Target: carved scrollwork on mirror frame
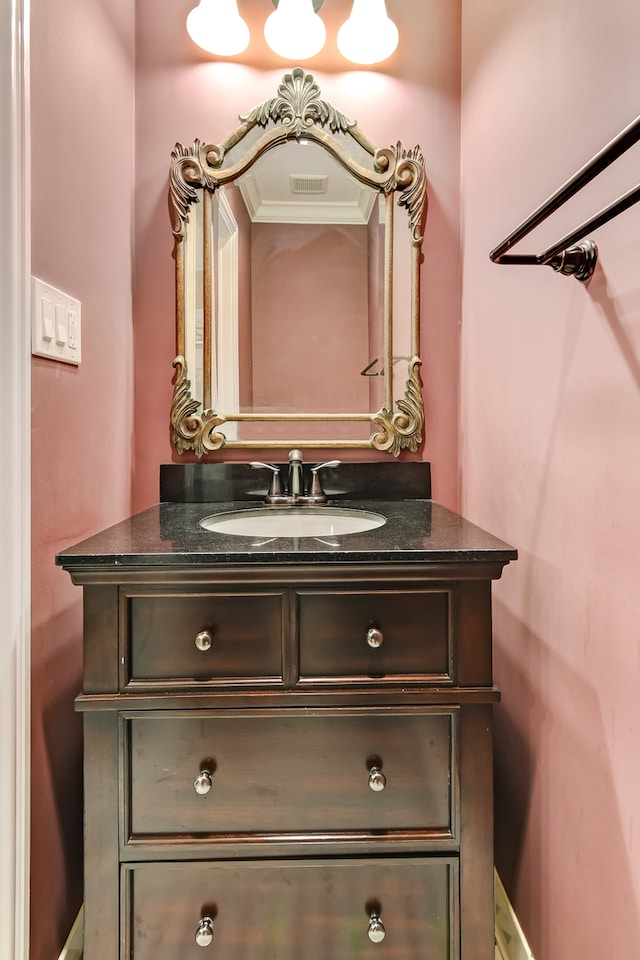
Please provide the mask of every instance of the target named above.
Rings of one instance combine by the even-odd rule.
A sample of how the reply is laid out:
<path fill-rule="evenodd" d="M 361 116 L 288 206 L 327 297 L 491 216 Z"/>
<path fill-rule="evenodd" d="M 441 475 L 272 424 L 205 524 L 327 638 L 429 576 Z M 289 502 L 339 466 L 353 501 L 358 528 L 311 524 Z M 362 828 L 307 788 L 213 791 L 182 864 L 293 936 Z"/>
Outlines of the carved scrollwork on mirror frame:
<path fill-rule="evenodd" d="M 415 452 L 422 441 L 425 418 L 420 372 L 419 269 L 427 204 L 424 159 L 418 146 L 406 151 L 400 144 L 377 148 L 354 122 L 322 98 L 314 77 L 297 67 L 285 75 L 275 96 L 240 116 L 240 125 L 219 145 L 196 140 L 190 148 L 177 143 L 171 155 L 170 205 L 175 242 L 177 351 L 171 417 L 172 442 L 179 455 L 191 450 L 200 458 L 223 448 L 368 447 L 398 456 L 403 449 Z M 358 199 L 305 198 L 302 206 L 330 232 L 325 239 L 306 240 L 304 259 L 314 271 L 310 279 L 299 277 L 288 237 L 307 228 L 307 223 L 289 199 L 265 202 L 267 211 L 284 209 L 278 242 L 268 241 L 270 257 L 276 245 L 287 249 L 287 268 L 273 266 L 273 257 L 261 264 L 254 238 L 275 215 L 255 213 L 260 198 L 271 187 L 254 182 L 267 157 L 278 176 L 286 174 L 292 191 L 296 176 L 312 194 L 330 193 L 325 183 L 344 178 L 338 189 Z M 340 271 L 322 265 L 317 250 L 331 246 L 346 230 L 347 215 L 355 222 L 358 240 L 348 240 L 358 266 L 334 250 Z M 330 175 L 297 171 L 306 152 L 297 149 L 292 169 L 284 146 L 313 145 L 318 162 L 331 164 Z M 267 380 L 289 391 L 283 408 L 276 399 L 265 400 Z M 338 360 L 348 353 L 355 376 L 343 389 Z M 408 232 L 394 233 L 395 206 L 406 209 Z M 230 190 L 245 190 L 240 213 L 229 207 Z M 339 297 L 344 297 L 346 315 L 337 317 L 335 332 L 328 331 Z M 321 323 L 306 320 L 322 299 L 328 302 Z M 275 355 L 274 367 L 259 379 L 257 371 L 267 354 Z M 299 359 L 291 354 L 298 341 L 308 342 L 310 353 Z M 364 273 L 362 307 L 351 277 Z M 313 377 L 317 371 L 324 390 L 329 383 L 332 393 L 322 394 Z M 225 242 L 234 252 L 231 260 L 220 252 Z M 295 312 L 290 320 L 282 316 L 290 304 Z M 249 226 L 242 234 L 236 225 L 239 218 Z M 302 396 L 298 396 L 293 371 L 302 385 Z M 251 342 L 252 354 L 242 342 L 243 336 Z M 275 269 L 288 270 L 279 281 Z"/>

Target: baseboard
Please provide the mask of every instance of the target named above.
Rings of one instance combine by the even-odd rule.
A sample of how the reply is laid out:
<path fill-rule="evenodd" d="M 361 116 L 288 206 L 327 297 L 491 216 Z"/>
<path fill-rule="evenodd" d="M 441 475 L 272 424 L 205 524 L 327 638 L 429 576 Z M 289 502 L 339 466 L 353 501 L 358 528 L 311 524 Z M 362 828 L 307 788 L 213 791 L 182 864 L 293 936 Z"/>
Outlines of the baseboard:
<path fill-rule="evenodd" d="M 62 951 L 57 960 L 82 960 L 83 954 L 83 907 L 81 906 Z"/>
<path fill-rule="evenodd" d="M 494 869 L 495 907 L 495 937 L 496 943 L 495 960 L 535 960 L 499 877 L 498 873 Z M 58 960 L 82 960 L 83 954 L 83 908 L 81 907 Z"/>
<path fill-rule="evenodd" d="M 495 954 L 496 960 L 535 960 L 527 942 L 512 906 L 507 896 L 497 871 L 494 870 L 495 906 L 495 929 L 496 949 Z"/>

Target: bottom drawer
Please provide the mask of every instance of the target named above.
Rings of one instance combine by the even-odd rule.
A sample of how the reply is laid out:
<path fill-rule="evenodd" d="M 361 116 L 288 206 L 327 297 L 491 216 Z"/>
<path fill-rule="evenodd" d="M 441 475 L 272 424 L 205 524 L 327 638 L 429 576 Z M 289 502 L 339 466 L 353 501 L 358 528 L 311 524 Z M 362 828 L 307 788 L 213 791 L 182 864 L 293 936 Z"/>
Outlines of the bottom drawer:
<path fill-rule="evenodd" d="M 208 956 L 234 960 L 399 960 L 453 960 L 458 957 L 458 865 L 455 857 L 353 860 L 199 863 L 150 863 L 123 866 L 123 877 L 126 903 L 126 960 L 203 960 Z"/>

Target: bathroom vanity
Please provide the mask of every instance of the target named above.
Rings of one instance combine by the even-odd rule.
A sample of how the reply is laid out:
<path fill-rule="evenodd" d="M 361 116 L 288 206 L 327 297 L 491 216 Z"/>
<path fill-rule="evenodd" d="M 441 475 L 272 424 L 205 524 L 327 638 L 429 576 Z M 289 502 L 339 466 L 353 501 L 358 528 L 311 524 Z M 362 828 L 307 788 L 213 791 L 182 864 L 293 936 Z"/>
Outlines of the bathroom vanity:
<path fill-rule="evenodd" d="M 169 201 L 175 245 L 176 346 L 169 432 L 176 456 L 214 457 L 226 452 L 290 449 L 288 466 L 211 463 L 171 464 L 161 468 L 160 504 L 60 554 L 56 560 L 84 590 L 84 682 L 76 706 L 84 715 L 85 835 L 85 960 L 494 960 L 492 758 L 492 708 L 499 696 L 492 679 L 491 584 L 516 555 L 514 549 L 432 501 L 427 463 L 381 461 L 378 454 L 418 453 L 424 441 L 425 416 L 420 369 L 420 274 L 428 181 L 420 146 L 376 146 L 354 120 L 323 98 L 314 77 L 297 66 L 219 142 L 177 143 L 170 158 Z M 375 450 L 376 462 L 317 465 L 310 477 L 301 450 Z"/>
<path fill-rule="evenodd" d="M 209 957 L 233 960 L 492 960 L 494 954 L 492 756 L 492 708 L 499 695 L 492 682 L 491 583 L 516 556 L 513 548 L 430 500 L 428 464 L 347 464 L 328 477 L 330 502 L 346 509 L 367 509 L 385 518 L 383 526 L 345 536 L 259 538 L 210 532 L 199 525 L 204 516 L 257 506 L 264 477 L 227 464 L 163 467 L 160 504 L 60 554 L 57 560 L 84 589 L 84 689 L 77 699 L 85 729 L 85 960 L 185 960 Z"/>

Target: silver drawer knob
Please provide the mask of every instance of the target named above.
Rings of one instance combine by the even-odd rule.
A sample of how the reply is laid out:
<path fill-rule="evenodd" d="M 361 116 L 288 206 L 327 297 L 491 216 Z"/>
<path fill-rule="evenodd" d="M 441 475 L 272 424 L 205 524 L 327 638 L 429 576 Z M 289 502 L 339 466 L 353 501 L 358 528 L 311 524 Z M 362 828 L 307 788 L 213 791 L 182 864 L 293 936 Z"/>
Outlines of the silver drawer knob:
<path fill-rule="evenodd" d="M 377 648 L 381 646 L 383 642 L 383 633 L 379 629 L 375 628 L 370 628 L 367 633 L 367 643 L 370 647 Z"/>
<path fill-rule="evenodd" d="M 213 638 L 211 632 L 205 629 L 197 634 L 194 640 L 195 645 L 198 650 L 205 652 L 211 649 L 213 642 Z"/>
<path fill-rule="evenodd" d="M 383 923 L 378 915 L 374 913 L 370 915 L 370 920 L 368 930 L 368 938 L 374 943 L 379 943 L 383 941 L 386 935 L 386 931 Z"/>
<path fill-rule="evenodd" d="M 207 947 L 212 943 L 214 936 L 214 922 L 212 918 L 208 917 L 202 917 L 195 934 L 195 941 L 198 946 L 203 947 Z"/>
<path fill-rule="evenodd" d="M 212 775 L 209 770 L 203 769 L 195 779 L 193 785 L 195 792 L 199 795 L 203 796 L 207 794 L 211 791 L 213 783 L 212 782 Z"/>
<path fill-rule="evenodd" d="M 385 789 L 386 783 L 386 779 L 379 766 L 372 766 L 369 771 L 369 779 L 368 781 L 370 789 L 375 792 L 379 792 Z"/>

